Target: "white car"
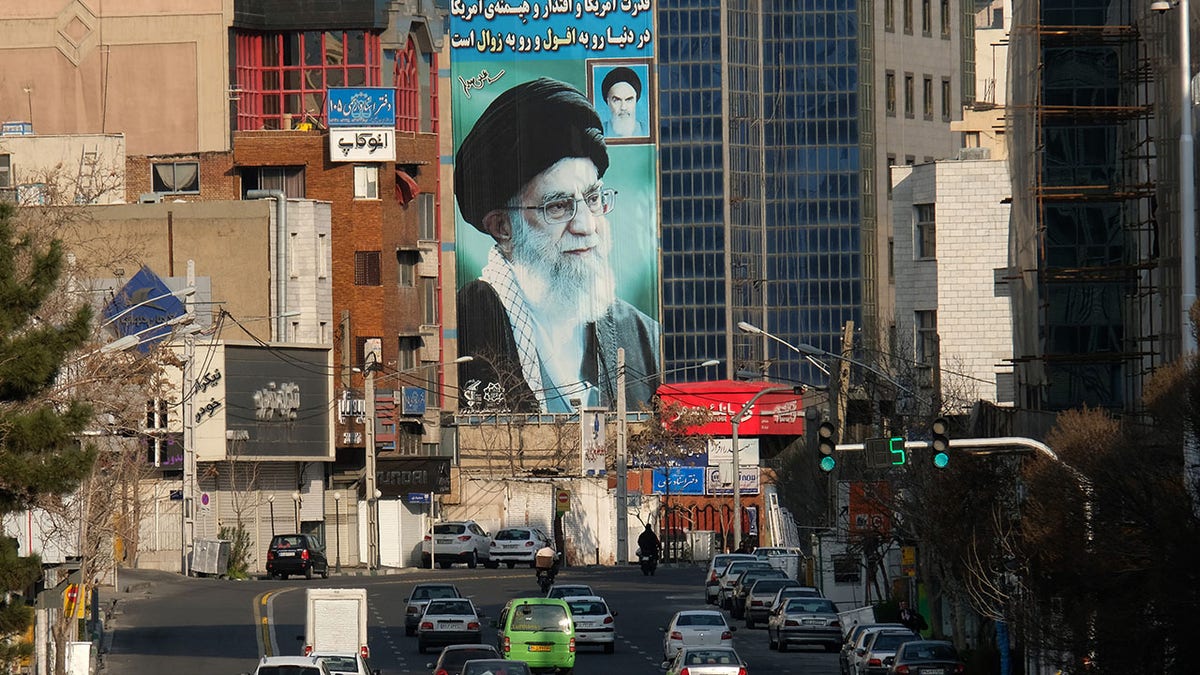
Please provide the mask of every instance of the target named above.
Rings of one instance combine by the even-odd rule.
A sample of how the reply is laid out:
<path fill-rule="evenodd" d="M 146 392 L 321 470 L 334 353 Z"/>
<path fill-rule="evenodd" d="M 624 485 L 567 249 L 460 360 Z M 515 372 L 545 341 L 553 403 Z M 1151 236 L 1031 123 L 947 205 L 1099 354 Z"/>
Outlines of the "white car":
<path fill-rule="evenodd" d="M 479 614 L 470 599 L 463 598 L 435 599 L 428 602 L 419 621 L 417 630 L 418 652 L 424 654 L 430 646 L 441 647 L 454 644 L 481 644 L 481 622 Z"/>
<path fill-rule="evenodd" d="M 359 653 L 345 653 L 314 654 L 329 671 L 331 675 L 380 675 L 381 670 L 372 668 L 369 661 Z"/>
<path fill-rule="evenodd" d="M 662 667 L 666 669 L 666 675 L 725 675 L 747 675 L 747 667 L 735 650 L 731 648 L 717 647 L 685 647 L 679 651 L 674 659 L 663 663 Z"/>
<path fill-rule="evenodd" d="M 505 563 L 510 570 L 518 563 L 534 567 L 536 551 L 544 547 L 554 548 L 552 541 L 543 531 L 535 527 L 510 527 L 495 532 L 491 543 L 489 555 L 490 559 L 498 563 Z"/>
<path fill-rule="evenodd" d="M 492 540 L 491 535 L 473 520 L 436 523 L 431 534 L 426 534 L 422 543 L 422 567 L 430 567 L 430 555 L 443 568 L 448 568 L 455 563 L 464 563 L 473 570 L 481 560 L 489 567 L 495 567 L 499 564 L 491 560 L 490 553 Z"/>
<path fill-rule="evenodd" d="M 547 594 L 546 598 L 564 598 L 574 596 L 594 596 L 596 595 L 590 586 L 585 584 L 556 584 L 551 586 Z"/>
<path fill-rule="evenodd" d="M 716 603 L 720 582 L 719 575 L 729 563 L 738 560 L 747 560 L 754 561 L 759 559 L 752 554 L 724 553 L 714 555 L 710 563 L 705 579 L 705 594 L 707 605 Z"/>
<path fill-rule="evenodd" d="M 330 671 L 326 667 L 318 658 L 311 656 L 279 656 L 271 657 L 263 656 L 253 674 L 258 675 L 330 675 Z"/>
<path fill-rule="evenodd" d="M 681 648 L 687 646 L 707 646 L 733 648 L 733 632 L 737 629 L 727 624 L 724 614 L 716 610 L 685 610 L 676 613 L 664 629 L 663 654 L 664 660 L 669 661 L 673 659 Z"/>
<path fill-rule="evenodd" d="M 605 653 L 613 653 L 615 648 L 615 617 L 617 613 L 609 608 L 602 597 L 593 595 L 569 596 L 563 598 L 570 609 L 575 627 L 577 645 L 593 644 L 602 646 Z"/>

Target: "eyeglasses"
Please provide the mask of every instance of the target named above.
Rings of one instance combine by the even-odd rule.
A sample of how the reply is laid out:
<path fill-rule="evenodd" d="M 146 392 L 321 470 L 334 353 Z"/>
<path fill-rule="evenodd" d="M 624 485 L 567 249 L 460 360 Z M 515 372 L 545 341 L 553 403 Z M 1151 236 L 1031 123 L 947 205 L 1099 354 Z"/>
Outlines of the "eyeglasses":
<path fill-rule="evenodd" d="M 563 198 L 549 201 L 539 206 L 526 206 L 512 207 L 519 209 L 540 211 L 543 219 L 552 224 L 557 224 L 570 221 L 576 216 L 578 203 L 583 201 L 590 212 L 596 216 L 606 215 L 612 211 L 617 193 L 616 189 L 602 189 L 585 195 L 581 198 Z"/>

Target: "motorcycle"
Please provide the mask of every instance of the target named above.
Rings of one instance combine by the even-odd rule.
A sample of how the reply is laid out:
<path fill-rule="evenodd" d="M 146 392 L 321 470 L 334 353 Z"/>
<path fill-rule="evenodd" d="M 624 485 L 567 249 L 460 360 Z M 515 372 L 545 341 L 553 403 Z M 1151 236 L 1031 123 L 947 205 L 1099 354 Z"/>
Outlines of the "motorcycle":
<path fill-rule="evenodd" d="M 539 568 L 536 573 L 537 577 L 537 581 L 540 589 L 543 594 L 547 594 L 553 585 L 556 574 L 556 569 L 552 567 L 550 568 Z"/>
<path fill-rule="evenodd" d="M 649 576 L 654 575 L 657 567 L 658 559 L 657 555 L 646 553 L 644 553 L 639 548 L 637 554 L 641 570 L 644 576 Z"/>

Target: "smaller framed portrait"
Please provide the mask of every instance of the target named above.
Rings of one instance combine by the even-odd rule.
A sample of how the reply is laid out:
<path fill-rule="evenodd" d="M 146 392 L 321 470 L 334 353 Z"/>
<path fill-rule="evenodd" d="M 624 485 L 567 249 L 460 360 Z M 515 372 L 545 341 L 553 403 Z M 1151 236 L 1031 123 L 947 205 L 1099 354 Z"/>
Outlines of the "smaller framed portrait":
<path fill-rule="evenodd" d="M 589 59 L 588 64 L 588 96 L 602 119 L 606 143 L 612 145 L 653 143 L 655 138 L 653 122 L 654 116 L 653 105 L 655 101 L 652 73 L 648 59 Z"/>

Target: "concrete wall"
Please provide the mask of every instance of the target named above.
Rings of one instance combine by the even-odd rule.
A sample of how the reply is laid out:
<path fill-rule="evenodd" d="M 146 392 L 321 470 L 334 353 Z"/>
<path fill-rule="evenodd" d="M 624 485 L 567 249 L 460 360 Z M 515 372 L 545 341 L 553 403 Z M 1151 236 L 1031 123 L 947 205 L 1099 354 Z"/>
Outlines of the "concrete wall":
<path fill-rule="evenodd" d="M 20 203 L 49 203 L 59 205 L 68 205 L 81 203 L 110 204 L 126 201 L 126 158 L 125 137 L 121 134 L 87 134 L 74 136 L 56 135 L 0 136 L 0 154 L 10 154 L 13 186 L 29 186 L 43 183 L 45 188 L 34 189 L 18 187 L 16 195 Z M 0 59 L 4 51 L 0 47 Z"/>

